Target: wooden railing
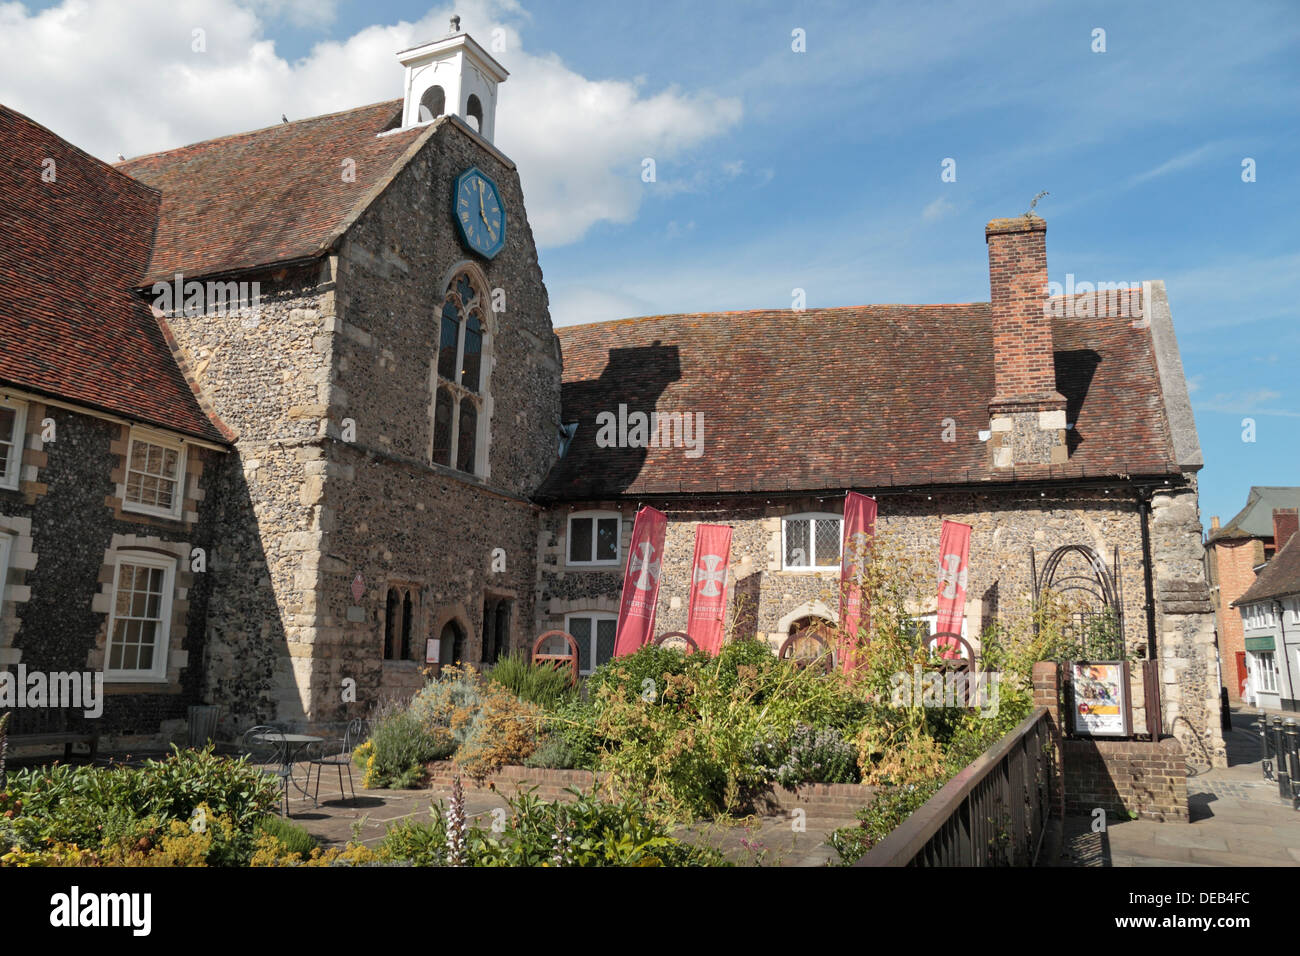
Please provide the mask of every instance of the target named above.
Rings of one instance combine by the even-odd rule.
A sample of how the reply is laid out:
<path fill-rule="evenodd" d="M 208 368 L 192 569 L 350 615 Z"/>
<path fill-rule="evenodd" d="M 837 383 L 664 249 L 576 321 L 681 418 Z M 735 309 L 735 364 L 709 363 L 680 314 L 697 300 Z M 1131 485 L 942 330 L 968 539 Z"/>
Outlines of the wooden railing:
<path fill-rule="evenodd" d="M 864 856 L 854 866 L 1030 866 L 1035 862 L 1048 826 L 1053 753 L 1050 718 L 1046 707 L 1038 707 L 1029 717 L 950 780 L 943 788 Z"/>

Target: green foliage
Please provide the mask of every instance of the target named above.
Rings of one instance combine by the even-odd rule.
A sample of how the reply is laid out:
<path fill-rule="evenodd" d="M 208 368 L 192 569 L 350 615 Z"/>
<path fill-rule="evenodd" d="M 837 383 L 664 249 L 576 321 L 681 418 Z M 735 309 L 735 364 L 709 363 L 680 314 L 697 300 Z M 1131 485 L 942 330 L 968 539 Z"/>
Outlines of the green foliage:
<path fill-rule="evenodd" d="M 470 824 L 459 835 L 463 841 L 462 862 L 470 866 L 709 866 L 727 865 L 717 851 L 688 844 L 671 836 L 664 826 L 649 817 L 637 801 L 608 802 L 572 789 L 574 801 L 545 802 L 529 792 L 508 799 L 510 817 L 502 832 Z M 389 829 L 379 848 L 381 856 L 422 866 L 448 866 L 448 808 L 440 802 L 430 808 L 431 822 L 399 821 Z"/>
<path fill-rule="evenodd" d="M 381 705 L 371 718 L 371 735 L 366 753 L 369 759 L 364 786 L 405 789 L 417 786 L 423 777 L 425 763 L 446 758 L 456 749 L 449 730 L 421 721 L 414 710 L 395 705 Z"/>
<path fill-rule="evenodd" d="M 597 667 L 587 680 L 588 697 L 593 697 L 605 687 L 615 687 L 622 696 L 656 696 L 670 675 L 679 675 L 686 671 L 688 656 L 680 651 L 648 644 L 629 655 L 613 659 Z"/>
<path fill-rule="evenodd" d="M 574 696 L 575 692 L 570 683 L 570 671 L 547 666 L 537 666 L 531 663 L 522 651 L 516 650 L 498 662 L 489 674 L 489 679 L 502 686 L 521 699 L 546 708 L 551 708 Z"/>
<path fill-rule="evenodd" d="M 543 711 L 532 703 L 522 700 L 500 683 L 482 679 L 472 668 L 450 667 L 436 680 L 429 682 L 411 701 L 407 713 L 414 726 L 430 737 L 445 742 L 441 756 L 449 756 L 474 777 L 481 778 L 507 764 L 520 763 L 536 748 L 544 720 Z"/>
<path fill-rule="evenodd" d="M 788 788 L 794 788 L 806 783 L 855 783 L 858 778 L 858 753 L 854 744 L 833 728 L 815 728 L 806 724 L 800 724 L 788 735 L 769 734 L 753 743 L 753 758 L 760 776 Z"/>
<path fill-rule="evenodd" d="M 643 694 L 646 670 L 632 670 L 626 679 L 610 679 L 593 688 L 590 702 L 597 737 L 604 742 L 597 754 L 597 768 L 609 773 L 616 791 L 645 795 L 661 814 L 678 820 L 714 816 L 747 808 L 770 781 L 754 749 L 755 740 L 788 736 L 801 724 L 853 733 L 868 711 L 868 704 L 839 673 L 827 674 L 777 659 L 764 644 L 754 641 L 739 641 L 725 646 L 717 658 L 695 653 L 682 658 L 678 672 L 665 672 L 653 698 Z"/>
<path fill-rule="evenodd" d="M 211 865 L 238 865 L 247 862 L 254 849 L 254 824 L 279 802 L 279 781 L 239 759 L 214 756 L 210 747 L 204 751 L 176 750 L 162 761 L 149 760 L 141 767 L 114 766 L 108 767 L 55 765 L 28 769 L 9 774 L 6 790 L 0 794 L 0 816 L 6 821 L 0 832 L 1 849 L 34 854 L 38 862 L 49 849 L 55 860 L 66 858 L 71 862 L 123 861 L 130 855 L 148 854 L 162 842 L 171 839 L 177 860 L 194 860 Z M 189 840 L 187 832 L 204 836 L 201 841 Z"/>
<path fill-rule="evenodd" d="M 543 739 L 535 751 L 524 760 L 524 767 L 544 769 L 571 769 L 575 767 L 576 759 L 574 752 L 568 740 L 560 734 L 550 734 Z"/>
<path fill-rule="evenodd" d="M 229 816 L 235 829 L 243 830 L 279 803 L 279 785 L 276 779 L 248 764 L 246 757 L 235 759 L 214 755 L 211 744 L 203 750 L 181 750 L 173 744 L 173 753 L 162 761 L 147 761 L 137 777 L 152 812 L 166 819 L 188 820 L 200 804 L 206 804 L 212 813 Z"/>
<path fill-rule="evenodd" d="M 843 865 L 852 865 L 933 796 L 943 785 L 937 781 L 929 781 L 922 784 L 911 784 L 882 788 L 878 790 L 871 804 L 858 812 L 859 825 L 838 828 L 827 841 L 837 852 Z"/>
<path fill-rule="evenodd" d="M 256 824 L 256 833 L 269 835 L 280 842 L 286 852 L 308 857 L 318 845 L 317 839 L 301 826 L 288 820 L 275 815 L 265 815 Z"/>
<path fill-rule="evenodd" d="M 575 697 L 549 712 L 544 725 L 551 741 L 559 737 L 572 761 L 570 767 L 578 769 L 595 770 L 598 766 L 600 753 L 606 742 L 597 734 L 595 722 L 595 709 L 591 703 Z M 557 742 L 555 753 L 559 753 Z"/>

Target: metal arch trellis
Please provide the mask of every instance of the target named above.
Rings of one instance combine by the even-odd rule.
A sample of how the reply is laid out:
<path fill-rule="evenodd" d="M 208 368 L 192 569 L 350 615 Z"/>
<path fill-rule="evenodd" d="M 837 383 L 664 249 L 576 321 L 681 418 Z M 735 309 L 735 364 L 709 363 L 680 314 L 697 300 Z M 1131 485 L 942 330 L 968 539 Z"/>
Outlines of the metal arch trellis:
<path fill-rule="evenodd" d="M 1125 659 L 1124 618 L 1118 546 L 1113 549 L 1112 570 L 1108 570 L 1100 555 L 1090 546 L 1079 544 L 1060 546 L 1050 553 L 1039 575 L 1034 549 L 1030 549 L 1031 574 L 1034 582 L 1034 609 L 1040 608 L 1045 590 L 1050 590 L 1058 594 L 1079 593 L 1091 597 L 1100 607 L 1095 611 L 1078 611 L 1073 615 L 1075 627 L 1082 644 L 1078 650 L 1083 659 Z M 1102 646 L 1086 646 L 1090 625 L 1103 620 L 1108 616 L 1114 619 L 1116 636 L 1115 642 L 1105 641 Z M 1087 562 L 1087 570 L 1073 571 L 1067 564 L 1064 570 L 1071 573 L 1062 574 L 1062 564 L 1070 555 L 1079 555 Z"/>

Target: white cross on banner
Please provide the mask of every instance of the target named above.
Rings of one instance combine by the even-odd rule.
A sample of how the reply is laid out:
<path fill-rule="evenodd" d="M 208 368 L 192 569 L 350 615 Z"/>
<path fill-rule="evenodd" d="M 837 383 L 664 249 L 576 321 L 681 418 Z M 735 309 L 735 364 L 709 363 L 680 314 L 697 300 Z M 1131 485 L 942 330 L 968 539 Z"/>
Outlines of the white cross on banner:
<path fill-rule="evenodd" d="M 948 633 L 961 634 L 966 600 L 971 526 L 962 523 L 944 520 L 942 526 L 940 545 L 939 578 L 937 605 L 936 633 Z M 943 658 L 952 658 L 959 656 L 959 646 L 952 640 L 944 639 L 938 643 Z"/>
<path fill-rule="evenodd" d="M 701 651 L 716 655 L 722 645 L 727 597 L 726 585 L 732 530 L 730 526 L 699 524 L 697 528 L 688 614 L 687 631 Z"/>
<path fill-rule="evenodd" d="M 639 510 L 635 519 L 631 544 L 625 573 L 616 634 L 614 656 L 618 657 L 633 653 L 653 638 L 663 552 L 666 530 L 666 515 L 649 506 Z"/>

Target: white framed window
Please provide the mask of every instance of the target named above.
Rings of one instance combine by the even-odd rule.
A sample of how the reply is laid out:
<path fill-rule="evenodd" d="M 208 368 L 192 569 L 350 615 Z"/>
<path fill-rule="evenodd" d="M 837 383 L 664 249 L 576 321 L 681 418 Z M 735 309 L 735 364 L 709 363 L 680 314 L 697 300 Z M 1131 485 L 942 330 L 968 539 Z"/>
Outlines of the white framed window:
<path fill-rule="evenodd" d="M 788 516 L 782 519 L 782 570 L 818 570 L 839 569 L 841 562 L 841 516 L 829 513 L 808 513 Z"/>
<path fill-rule="evenodd" d="M 182 444 L 157 433 L 132 428 L 130 435 L 126 467 L 126 478 L 123 505 L 124 510 L 175 519 L 180 518 L 183 506 L 185 450 Z"/>
<path fill-rule="evenodd" d="M 17 489 L 20 477 L 22 453 L 25 443 L 26 416 L 27 408 L 25 403 L 0 397 L 0 488 L 13 490 Z"/>
<path fill-rule="evenodd" d="M 565 618 L 565 630 L 574 637 L 579 649 L 579 673 L 584 676 L 592 673 L 596 667 L 612 659 L 616 636 L 617 614 L 593 611 L 568 614 Z"/>
<path fill-rule="evenodd" d="M 1275 651 L 1253 652 L 1256 662 L 1256 671 L 1259 681 L 1258 691 L 1266 693 L 1274 693 L 1278 692 L 1277 669 Z"/>
<path fill-rule="evenodd" d="M 619 566 L 621 558 L 621 538 L 622 516 L 618 511 L 584 511 L 572 513 L 568 519 L 566 551 L 568 566 Z"/>
<path fill-rule="evenodd" d="M 121 552 L 115 563 L 113 593 L 105 658 L 105 678 L 111 680 L 165 680 L 167 653 L 169 644 L 176 562 L 175 558 L 144 552 Z"/>

